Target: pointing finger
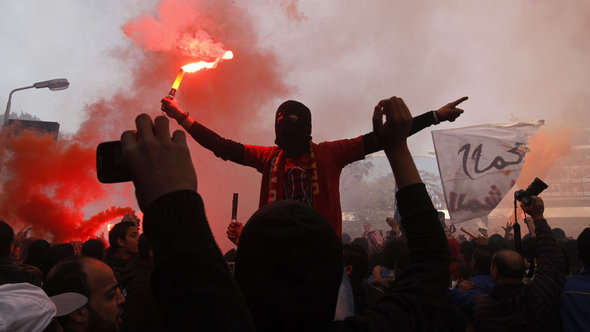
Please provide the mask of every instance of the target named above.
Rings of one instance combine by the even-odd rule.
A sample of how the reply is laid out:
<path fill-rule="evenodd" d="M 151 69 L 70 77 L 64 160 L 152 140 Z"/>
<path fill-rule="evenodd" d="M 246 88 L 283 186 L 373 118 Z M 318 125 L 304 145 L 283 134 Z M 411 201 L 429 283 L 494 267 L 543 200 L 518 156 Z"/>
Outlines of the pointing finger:
<path fill-rule="evenodd" d="M 469 98 L 467 97 L 469 96 L 465 96 L 461 98 L 451 103 L 450 102 L 451 107 L 455 107 Z"/>

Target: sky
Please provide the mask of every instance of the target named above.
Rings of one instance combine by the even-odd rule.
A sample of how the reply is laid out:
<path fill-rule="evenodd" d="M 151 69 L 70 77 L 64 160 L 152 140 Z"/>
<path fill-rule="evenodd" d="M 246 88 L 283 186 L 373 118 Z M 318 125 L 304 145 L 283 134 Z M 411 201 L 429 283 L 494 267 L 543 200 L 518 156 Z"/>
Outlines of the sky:
<path fill-rule="evenodd" d="M 0 35 L 4 44 L 1 58 L 3 66 L 0 93 L 6 103 L 10 90 L 44 80 L 62 77 L 70 79 L 70 89 L 54 92 L 44 89 L 19 91 L 13 95 L 11 112 L 28 112 L 43 120 L 60 122 L 60 135 L 67 143 L 93 148 L 102 141 L 118 139 L 122 131 L 133 128 L 133 117 L 142 112 L 159 116 L 159 100 L 166 95 L 180 65 L 210 57 L 213 53 L 189 54 L 173 43 L 183 30 L 194 36 L 203 36 L 214 45 L 234 52 L 235 58 L 210 71 L 186 75 L 177 95 L 180 104 L 194 117 L 221 135 L 244 143 L 272 145 L 275 108 L 286 99 L 300 100 L 312 110 L 314 142 L 355 137 L 371 131 L 372 107 L 382 98 L 401 96 L 415 116 L 466 95 L 470 98 L 461 105 L 466 111 L 456 122 L 439 124 L 436 130 L 491 123 L 545 119 L 547 132 L 589 121 L 590 97 L 590 4 L 587 0 L 551 1 L 361 1 L 179 0 L 74 1 L 8 0 L 0 2 L 0 10 L 6 18 L 0 21 Z M 213 231 L 222 249 L 231 247 L 224 234 L 231 210 L 231 193 L 240 192 L 239 220 L 245 221 L 257 206 L 260 177 L 256 171 L 218 160 L 193 141 L 189 143 L 199 179 L 199 190 L 204 197 Z M 80 212 L 88 219 L 104 206 L 130 206 L 138 211 L 128 184 L 101 187 L 102 194 L 82 200 Z M 433 149 L 430 128 L 410 138 L 411 150 L 418 155 Z"/>

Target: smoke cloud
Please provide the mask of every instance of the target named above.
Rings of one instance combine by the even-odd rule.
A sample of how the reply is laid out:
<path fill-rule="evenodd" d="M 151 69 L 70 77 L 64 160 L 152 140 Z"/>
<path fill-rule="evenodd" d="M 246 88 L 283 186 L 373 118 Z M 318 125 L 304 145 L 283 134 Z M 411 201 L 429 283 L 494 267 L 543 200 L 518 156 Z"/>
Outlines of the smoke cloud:
<path fill-rule="evenodd" d="M 69 139 L 54 141 L 52 136 L 39 134 L 29 130 L 11 136 L 7 139 L 4 156 L 4 174 L 9 174 L 9 178 L 3 182 L 3 191 L 0 195 L 0 213 L 6 220 L 23 225 L 32 226 L 31 230 L 34 236 L 52 238 L 57 242 L 62 242 L 79 239 L 84 240 L 94 235 L 104 223 L 125 214 L 135 212 L 130 208 L 112 207 L 86 220 L 84 210 L 86 206 L 107 194 L 103 187 L 96 181 L 96 174 L 94 170 L 95 158 L 95 151 Z"/>
<path fill-rule="evenodd" d="M 231 5 L 231 1 L 193 1 L 165 0 L 160 2 L 155 13 L 135 17 L 121 28 L 134 43 L 129 48 L 115 50 L 112 54 L 129 63 L 133 74 L 133 83 L 110 98 L 97 101 L 85 107 L 85 118 L 78 131 L 69 138 L 59 140 L 55 143 L 46 137 L 40 138 L 33 135 L 12 140 L 10 149 L 15 152 L 5 170 L 11 174 L 11 180 L 4 183 L 5 193 L 10 192 L 15 199 L 4 198 L 1 212 L 16 223 L 31 224 L 39 233 L 50 232 L 60 241 L 87 237 L 97 230 L 102 223 L 130 212 L 131 208 L 108 207 L 84 222 L 84 212 L 97 201 L 112 201 L 118 198 L 126 205 L 133 199 L 131 184 L 105 185 L 97 182 L 95 168 L 95 147 L 102 141 L 118 139 L 123 131 L 134 128 L 134 118 L 141 113 L 147 113 L 154 117 L 160 115 L 160 99 L 166 95 L 179 68 L 190 62 L 214 60 L 228 50 L 233 50 L 234 60 L 222 62 L 217 68 L 186 75 L 176 95 L 183 109 L 221 135 L 248 143 L 271 144 L 274 140 L 271 130 L 278 98 L 286 95 L 288 88 L 283 81 L 275 55 L 258 46 L 257 34 L 246 10 Z M 209 219 L 215 234 L 223 234 L 230 219 L 232 192 L 240 193 L 240 220 L 244 221 L 258 206 L 259 177 L 256 171 L 219 160 L 211 153 L 190 139 L 189 144 L 199 180 L 199 191 L 205 200 Z M 13 206 L 14 201 L 26 197 L 27 203 Z M 230 242 L 223 238 L 217 237 L 222 246 L 228 247 Z M 25 151 L 34 151 L 36 162 Z M 125 191 L 129 197 L 114 196 Z M 172 129 L 182 129 L 172 121 Z"/>

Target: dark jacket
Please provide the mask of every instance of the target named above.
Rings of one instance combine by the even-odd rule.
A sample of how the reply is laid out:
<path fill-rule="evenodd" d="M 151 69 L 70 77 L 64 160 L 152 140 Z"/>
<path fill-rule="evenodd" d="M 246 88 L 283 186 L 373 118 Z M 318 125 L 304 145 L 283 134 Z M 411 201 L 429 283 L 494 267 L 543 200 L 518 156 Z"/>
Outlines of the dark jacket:
<path fill-rule="evenodd" d="M 476 296 L 474 307 L 474 326 L 477 331 L 521 331 L 525 330 L 542 331 L 557 331 L 559 327 L 555 325 L 556 306 L 565 280 L 564 257 L 545 219 L 535 221 L 535 231 L 538 244 L 538 267 L 533 280 L 529 284 L 497 285 L 487 294 Z"/>
<path fill-rule="evenodd" d="M 27 271 L 20 270 L 16 265 L 11 263 L 8 258 L 2 258 L 0 261 L 0 285 L 4 284 L 13 283 L 29 283 L 39 287 L 41 287 L 41 279 L 39 275 L 35 273 Z"/>

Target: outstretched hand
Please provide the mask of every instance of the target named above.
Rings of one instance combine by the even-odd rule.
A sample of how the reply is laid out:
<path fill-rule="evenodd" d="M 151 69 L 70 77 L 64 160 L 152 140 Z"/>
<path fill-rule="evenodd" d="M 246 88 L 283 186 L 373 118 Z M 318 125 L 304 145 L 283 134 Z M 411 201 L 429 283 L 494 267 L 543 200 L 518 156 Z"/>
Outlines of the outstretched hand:
<path fill-rule="evenodd" d="M 440 121 L 448 121 L 452 122 L 461 115 L 465 111 L 462 109 L 456 107 L 460 104 L 469 98 L 466 96 L 447 104 L 438 109 L 437 111 Z"/>
<path fill-rule="evenodd" d="M 372 120 L 373 124 L 373 131 L 379 143 L 386 151 L 395 147 L 402 146 L 406 146 L 406 142 L 412 122 L 412 117 L 410 111 L 401 98 L 395 97 L 390 97 L 392 98 L 382 100 L 375 106 Z M 383 115 L 385 115 L 386 120 L 383 124 Z"/>
<path fill-rule="evenodd" d="M 240 244 L 239 243 L 239 238 L 241 234 L 243 228 L 243 224 L 239 222 L 230 222 L 227 229 L 226 234 L 229 240 L 233 242 L 236 245 Z"/>
<path fill-rule="evenodd" d="M 186 118 L 188 115 L 188 113 L 183 112 L 180 108 L 177 100 L 168 96 L 161 100 L 161 109 L 168 117 L 172 118 L 178 122 L 179 121 Z"/>
<path fill-rule="evenodd" d="M 135 119 L 137 131 L 126 131 L 121 135 L 123 157 L 125 165 L 134 183 L 139 206 L 143 211 L 156 199 L 165 194 L 180 190 L 197 190 L 197 179 L 188 148 L 184 132 L 176 130 L 171 138 L 169 130 L 169 120 L 163 116 L 156 117 L 154 123 L 148 114 L 141 114 Z"/>

